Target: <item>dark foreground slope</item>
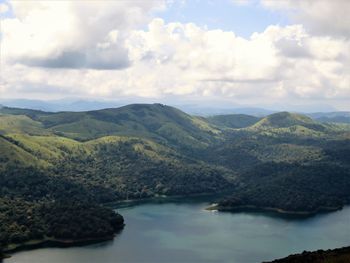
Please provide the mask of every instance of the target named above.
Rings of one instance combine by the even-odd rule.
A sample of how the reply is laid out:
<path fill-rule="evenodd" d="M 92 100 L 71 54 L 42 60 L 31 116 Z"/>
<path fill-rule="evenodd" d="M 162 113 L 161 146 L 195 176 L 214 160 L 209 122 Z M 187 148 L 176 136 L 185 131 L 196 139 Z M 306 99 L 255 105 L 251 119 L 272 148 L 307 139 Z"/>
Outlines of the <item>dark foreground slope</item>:
<path fill-rule="evenodd" d="M 344 247 L 346 248 L 342 248 L 331 250 L 320 250 L 312 252 L 306 252 L 306 251 L 300 254 L 292 255 L 282 259 L 278 259 L 271 262 L 276 263 L 345 263 L 350 262 L 350 247 Z"/>

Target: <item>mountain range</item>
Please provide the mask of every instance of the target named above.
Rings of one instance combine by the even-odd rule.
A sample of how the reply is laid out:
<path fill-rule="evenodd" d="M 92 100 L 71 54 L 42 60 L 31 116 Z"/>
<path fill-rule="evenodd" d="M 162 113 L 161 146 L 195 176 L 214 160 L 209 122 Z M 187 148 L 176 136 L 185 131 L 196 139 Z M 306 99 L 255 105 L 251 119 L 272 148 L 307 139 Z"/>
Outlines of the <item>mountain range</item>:
<path fill-rule="evenodd" d="M 79 112 L 80 111 L 90 111 L 108 108 L 114 108 L 127 105 L 135 101 L 135 98 L 127 98 L 116 100 L 95 100 L 80 98 L 64 98 L 66 99 L 51 100 L 15 99 L 0 99 L 0 106 L 17 108 L 38 110 L 50 112 L 69 111 Z M 230 103 L 215 102 L 199 103 L 195 101 L 190 101 L 176 100 L 171 105 L 191 115 L 208 116 L 221 115 L 242 114 L 260 117 L 264 117 L 270 114 L 277 113 L 278 111 L 274 109 L 239 105 L 233 105 Z M 315 120 L 325 122 L 342 122 L 349 123 L 350 117 L 350 111 L 339 111 L 327 105 L 312 106 L 308 107 L 292 106 L 288 106 L 284 105 L 284 107 L 291 111 L 307 115 Z M 138 98 L 139 103 L 153 103 L 153 101 L 142 98 Z"/>

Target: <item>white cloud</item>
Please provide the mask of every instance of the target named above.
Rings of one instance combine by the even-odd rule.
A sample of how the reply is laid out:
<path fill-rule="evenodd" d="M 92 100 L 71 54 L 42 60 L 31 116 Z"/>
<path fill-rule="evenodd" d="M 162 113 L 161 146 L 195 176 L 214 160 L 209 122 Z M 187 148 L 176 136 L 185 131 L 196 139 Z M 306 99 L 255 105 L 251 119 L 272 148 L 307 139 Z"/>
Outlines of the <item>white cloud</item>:
<path fill-rule="evenodd" d="M 265 7 L 275 10 L 282 10 L 287 11 L 291 18 L 292 18 L 299 23 L 303 23 L 306 28 L 312 33 L 320 35 L 336 36 L 350 38 L 350 15 L 349 17 L 350 9 L 350 1 L 346 0 L 283 0 L 279 1 L 273 0 L 260 0 Z"/>
<path fill-rule="evenodd" d="M 211 98 L 251 104 L 281 104 L 301 101 L 331 103 L 336 106 L 345 104 L 340 102 L 350 98 L 350 40 L 332 35 L 315 35 L 302 24 L 283 26 L 269 26 L 263 32 L 255 33 L 248 39 L 237 36 L 234 32 L 219 30 L 209 30 L 190 23 L 166 23 L 160 18 L 149 19 L 149 12 L 159 7 L 159 1 L 153 4 L 136 1 L 112 1 L 113 8 L 106 2 L 94 6 L 73 4 L 72 1 L 56 6 L 47 5 L 48 1 L 42 5 L 14 6 L 17 18 L 5 20 L 4 50 L 7 60 L 14 63 L 3 66 L 2 75 L 3 81 L 0 85 L 0 96 L 15 96 L 26 94 L 33 97 L 51 97 L 75 96 L 116 99 L 128 96 L 151 98 Z M 56 22 L 50 27 L 42 27 L 43 21 Z M 100 70 L 105 68 L 118 70 Z M 130 13 L 121 14 L 122 10 Z M 140 28 L 143 23 L 148 25 Z"/>
<path fill-rule="evenodd" d="M 13 62 L 18 62 L 32 66 L 60 68 L 89 68 L 104 69 L 123 68 L 129 66 L 128 52 L 123 43 L 128 31 L 147 22 L 149 18 L 149 12 L 155 8 L 161 8 L 162 4 L 158 1 L 40 1 L 12 1 L 15 18 L 4 20 L 2 25 L 4 38 L 2 45 L 5 58 Z"/>

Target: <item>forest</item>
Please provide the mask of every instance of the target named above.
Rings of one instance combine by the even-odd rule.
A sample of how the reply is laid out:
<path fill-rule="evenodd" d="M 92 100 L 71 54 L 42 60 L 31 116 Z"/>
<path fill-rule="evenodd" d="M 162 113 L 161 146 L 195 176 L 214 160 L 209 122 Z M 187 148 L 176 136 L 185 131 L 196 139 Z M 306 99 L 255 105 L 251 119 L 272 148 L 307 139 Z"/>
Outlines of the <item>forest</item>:
<path fill-rule="evenodd" d="M 0 245 L 5 251 L 17 244 L 22 244 L 28 241 L 51 239 L 73 240 L 111 238 L 124 224 L 123 217 L 105 205 L 116 201 L 164 196 L 183 196 L 199 194 L 214 194 L 223 196 L 218 206 L 219 210 L 233 210 L 244 207 L 271 208 L 292 213 L 314 213 L 325 210 L 339 209 L 350 201 L 350 125 L 346 123 L 320 122 L 304 115 L 283 112 L 261 117 L 245 115 L 227 115 L 204 117 L 189 115 L 175 108 L 160 104 L 132 104 L 120 108 L 81 112 L 50 112 L 4 107 L 0 110 Z"/>

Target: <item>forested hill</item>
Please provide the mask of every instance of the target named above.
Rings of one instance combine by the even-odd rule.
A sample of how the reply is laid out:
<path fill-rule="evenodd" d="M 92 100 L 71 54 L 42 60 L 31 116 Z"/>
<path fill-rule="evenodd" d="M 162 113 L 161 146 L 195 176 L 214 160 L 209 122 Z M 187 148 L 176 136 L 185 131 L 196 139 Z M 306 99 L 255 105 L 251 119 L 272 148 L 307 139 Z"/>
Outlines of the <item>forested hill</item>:
<path fill-rule="evenodd" d="M 4 107 L 0 109 L 0 203 L 0 243 L 4 247 L 11 244 L 44 237 L 69 238 L 73 239 L 109 236 L 123 224 L 121 217 L 101 205 L 114 201 L 158 196 L 204 194 L 221 194 L 226 196 L 220 203 L 220 209 L 225 210 L 246 206 L 261 208 L 269 207 L 294 212 L 313 212 L 324 209 L 336 209 L 350 201 L 350 126 L 346 124 L 320 123 L 305 116 L 283 112 L 260 118 L 247 115 L 223 115 L 206 118 L 189 115 L 175 108 L 160 104 L 135 104 L 118 108 L 81 112 L 62 112 L 54 113 L 32 110 Z M 55 212 L 54 218 L 46 215 L 47 208 Z M 65 232 L 67 225 L 76 231 Z M 59 216 L 64 209 L 64 216 Z"/>
<path fill-rule="evenodd" d="M 130 137 L 134 136 L 144 138 L 148 138 L 156 140 L 160 142 L 171 142 L 172 144 L 195 147 L 205 146 L 214 139 L 219 130 L 211 126 L 201 118 L 191 116 L 175 108 L 160 104 L 134 104 L 119 108 L 115 108 L 83 112 L 69 112 L 49 113 L 45 112 L 12 108 L 6 108 L 0 109 L 2 113 L 20 116 L 23 115 L 29 118 L 34 123 L 26 123 L 31 127 L 38 125 L 42 128 L 41 132 L 47 132 L 80 141 L 85 141 L 98 138 L 109 135 L 121 135 Z"/>
<path fill-rule="evenodd" d="M 251 126 L 259 121 L 261 118 L 244 114 L 230 114 L 228 115 L 218 115 L 207 117 L 206 119 L 210 124 L 224 128 L 224 127 L 229 128 L 243 128 Z"/>

